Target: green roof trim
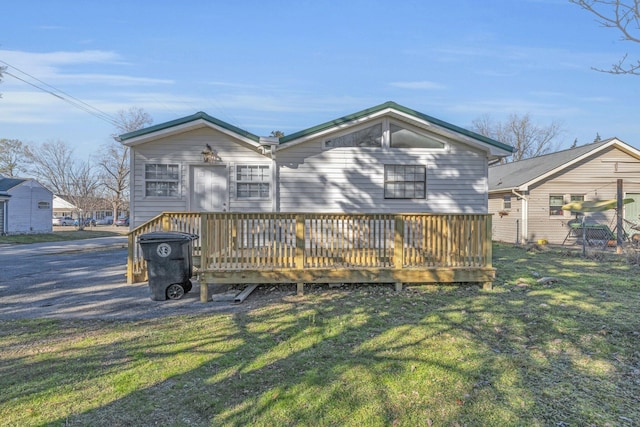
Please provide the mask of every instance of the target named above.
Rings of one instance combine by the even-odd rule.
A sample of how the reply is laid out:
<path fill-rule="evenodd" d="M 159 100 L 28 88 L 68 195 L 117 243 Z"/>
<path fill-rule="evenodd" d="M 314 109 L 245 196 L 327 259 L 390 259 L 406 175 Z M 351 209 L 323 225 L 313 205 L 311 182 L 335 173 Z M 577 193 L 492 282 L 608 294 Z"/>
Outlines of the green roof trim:
<path fill-rule="evenodd" d="M 461 134 L 506 151 L 513 152 L 514 148 L 509 145 L 500 142 L 463 128 L 435 118 L 403 106 L 391 101 L 336 119 L 330 121 L 280 138 L 280 143 L 284 144 L 293 140 L 315 134 L 320 132 L 358 119 L 386 109 L 393 109 L 417 118 Z"/>
<path fill-rule="evenodd" d="M 260 137 L 221 120 L 215 118 L 203 112 L 197 112 L 195 114 L 163 123 L 138 130 L 123 134 L 118 137 L 119 141 L 123 141 L 167 129 L 189 123 L 190 122 L 198 120 L 203 120 L 257 142 L 258 142 Z"/>
<path fill-rule="evenodd" d="M 392 109 L 431 123 L 503 150 L 510 152 L 514 151 L 513 147 L 471 131 L 443 121 L 390 101 L 382 104 L 308 128 L 279 138 L 279 144 L 283 144 L 324 131 L 356 120 L 386 109 Z M 260 137 L 202 112 L 198 112 L 192 115 L 120 135 L 117 139 L 122 142 L 131 139 L 185 124 L 198 120 L 203 120 L 256 142 L 260 142 Z"/>

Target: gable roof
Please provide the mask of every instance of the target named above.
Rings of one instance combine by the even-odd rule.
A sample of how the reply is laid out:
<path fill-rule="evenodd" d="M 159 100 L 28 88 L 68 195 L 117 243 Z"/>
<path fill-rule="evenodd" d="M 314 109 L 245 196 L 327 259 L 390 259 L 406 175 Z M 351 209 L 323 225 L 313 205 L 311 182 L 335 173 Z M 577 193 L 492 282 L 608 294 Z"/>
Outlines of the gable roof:
<path fill-rule="evenodd" d="M 640 152 L 615 137 L 601 141 L 540 156 L 523 160 L 490 167 L 489 172 L 489 192 L 512 190 L 527 191 L 528 187 L 553 174 L 557 173 L 583 159 L 596 154 L 610 147 L 615 146 L 640 159 Z"/>
<path fill-rule="evenodd" d="M 234 134 L 239 137 L 256 143 L 260 140 L 258 136 L 221 120 L 215 118 L 203 112 L 197 112 L 195 114 L 163 123 L 127 133 L 121 135 L 115 138 L 117 141 L 125 143 L 127 145 L 136 145 L 136 142 L 140 143 L 146 141 L 151 134 L 165 134 L 169 135 L 200 127 L 209 127 L 217 129 L 228 134 Z M 127 143 L 124 141 L 131 141 Z"/>
<path fill-rule="evenodd" d="M 403 106 L 391 101 L 336 119 L 309 128 L 280 138 L 280 144 L 286 144 L 301 139 L 305 140 L 327 131 L 376 115 L 380 113 L 394 111 L 408 117 L 417 119 L 464 136 L 492 147 L 509 153 L 513 153 L 513 148 L 508 145 L 476 133 L 409 108 Z"/>
<path fill-rule="evenodd" d="M 15 178 L 1 177 L 0 180 L 0 192 L 4 192 L 8 191 L 17 186 L 25 182 L 28 179 Z"/>
<path fill-rule="evenodd" d="M 389 113 L 393 113 L 399 116 L 411 118 L 446 131 L 452 132 L 468 142 L 480 144 L 494 155 L 505 156 L 513 152 L 513 148 L 508 145 L 476 133 L 400 105 L 391 101 L 308 128 L 280 138 L 268 138 L 276 141 L 278 148 L 290 146 L 317 136 L 329 131 L 365 120 L 369 118 Z M 116 140 L 130 146 L 145 142 L 161 135 L 166 136 L 201 127 L 212 127 L 228 134 L 232 134 L 249 142 L 253 145 L 260 145 L 261 138 L 256 135 L 213 117 L 203 112 L 198 113 L 178 119 L 120 135 Z"/>

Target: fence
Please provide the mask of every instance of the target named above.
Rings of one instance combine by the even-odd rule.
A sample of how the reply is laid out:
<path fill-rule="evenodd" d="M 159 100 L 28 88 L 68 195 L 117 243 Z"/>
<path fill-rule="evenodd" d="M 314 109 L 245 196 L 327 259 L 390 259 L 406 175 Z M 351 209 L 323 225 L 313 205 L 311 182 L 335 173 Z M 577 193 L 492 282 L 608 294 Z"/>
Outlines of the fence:
<path fill-rule="evenodd" d="M 194 260 L 201 283 L 218 284 L 259 283 L 296 283 L 301 293 L 304 283 L 363 283 L 374 282 L 395 283 L 398 288 L 402 283 L 477 282 L 490 288 L 495 275 L 491 259 L 491 216 L 480 214 L 341 214 L 297 213 L 164 213 L 129 233 L 128 279 L 130 283 L 145 280 L 146 268 L 137 240 L 140 235 L 152 231 L 180 231 L 200 235 L 194 243 Z M 208 297 L 208 286 L 201 286 L 201 300 L 206 301 Z"/>

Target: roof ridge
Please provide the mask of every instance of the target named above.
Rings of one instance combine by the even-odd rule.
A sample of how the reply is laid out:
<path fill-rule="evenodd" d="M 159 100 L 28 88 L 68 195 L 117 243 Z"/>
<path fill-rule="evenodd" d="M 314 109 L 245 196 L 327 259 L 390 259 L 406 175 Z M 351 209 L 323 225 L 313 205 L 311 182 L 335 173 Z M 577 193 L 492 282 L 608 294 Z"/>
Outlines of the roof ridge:
<path fill-rule="evenodd" d="M 204 120 L 240 135 L 253 140 L 258 141 L 259 137 L 254 134 L 222 120 L 216 118 L 202 111 L 199 111 L 193 114 L 144 128 L 119 135 L 116 139 L 120 142 L 140 136 L 170 128 L 198 120 Z"/>
<path fill-rule="evenodd" d="M 374 113 L 390 108 L 437 125 L 501 149 L 509 151 L 513 151 L 513 147 L 509 145 L 477 133 L 420 112 L 416 110 L 403 106 L 393 101 L 386 101 L 384 103 L 355 112 L 311 127 L 280 138 L 282 144 L 292 141 L 298 138 L 314 134 L 333 127 L 339 124 L 350 122 Z"/>
<path fill-rule="evenodd" d="M 555 151 L 550 153 L 546 153 L 541 155 L 503 164 L 493 165 L 489 167 L 491 168 L 521 163 L 540 159 L 551 155 L 565 153 L 569 151 L 580 149 L 590 146 L 598 146 L 603 145 L 617 139 L 616 137 L 612 137 L 607 139 L 577 146 Z"/>

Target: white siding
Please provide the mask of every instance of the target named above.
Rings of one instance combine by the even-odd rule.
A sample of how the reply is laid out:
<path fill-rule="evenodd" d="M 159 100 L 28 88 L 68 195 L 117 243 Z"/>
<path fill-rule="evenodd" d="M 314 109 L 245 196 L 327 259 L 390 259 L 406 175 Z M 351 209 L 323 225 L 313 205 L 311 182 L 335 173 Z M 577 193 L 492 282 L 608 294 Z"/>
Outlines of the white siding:
<path fill-rule="evenodd" d="M 272 211 L 273 200 L 260 200 L 240 201 L 235 196 L 235 164 L 264 164 L 271 165 L 271 159 L 258 153 L 254 148 L 225 134 L 209 128 L 203 128 L 156 140 L 152 142 L 133 147 L 131 151 L 132 155 L 131 195 L 132 227 L 138 226 L 164 211 L 189 211 L 190 178 L 190 167 L 196 165 L 200 166 L 205 165 L 201 153 L 207 143 L 216 150 L 222 164 L 227 165 L 229 197 L 228 205 L 230 211 Z M 169 164 L 180 164 L 180 182 L 179 197 L 145 197 L 145 184 L 144 171 L 145 165 L 150 163 Z"/>
<path fill-rule="evenodd" d="M 27 180 L 21 184 L 7 191 L 12 197 L 8 200 L 7 219 L 7 228 L 6 233 L 11 234 L 34 233 L 47 233 L 52 232 L 52 202 L 53 196 L 50 191 L 34 180 Z M 40 209 L 38 206 L 39 202 L 44 202 L 48 203 L 48 209 Z"/>
<path fill-rule="evenodd" d="M 347 147 L 323 149 L 323 140 L 340 133 L 327 134 L 305 142 L 279 145 L 274 162 L 269 156 L 262 155 L 256 147 L 211 128 L 202 128 L 160 138 L 131 148 L 131 227 L 138 226 L 164 211 L 190 211 L 190 177 L 192 167 L 205 165 L 201 153 L 207 143 L 217 152 L 228 173 L 228 211 L 279 212 L 387 212 L 487 213 L 487 154 L 484 150 L 439 136 L 446 144 L 445 149 L 423 148 L 391 148 L 385 143 L 380 147 Z M 422 165 L 426 167 L 426 199 L 384 199 L 384 169 L 385 165 Z M 236 166 L 241 164 L 270 165 L 272 178 L 270 199 L 240 200 L 236 197 Z M 180 189 L 178 198 L 145 197 L 144 165 L 151 164 L 180 164 Z"/>
<path fill-rule="evenodd" d="M 280 183 L 279 210 L 283 212 L 303 211 L 316 212 L 425 212 L 448 213 L 487 213 L 487 160 L 485 154 L 458 143 L 449 142 L 447 150 L 383 148 L 344 148 L 322 149 L 322 139 L 317 139 L 277 152 L 278 178 Z M 384 164 L 427 165 L 427 199 L 384 199 Z"/>

